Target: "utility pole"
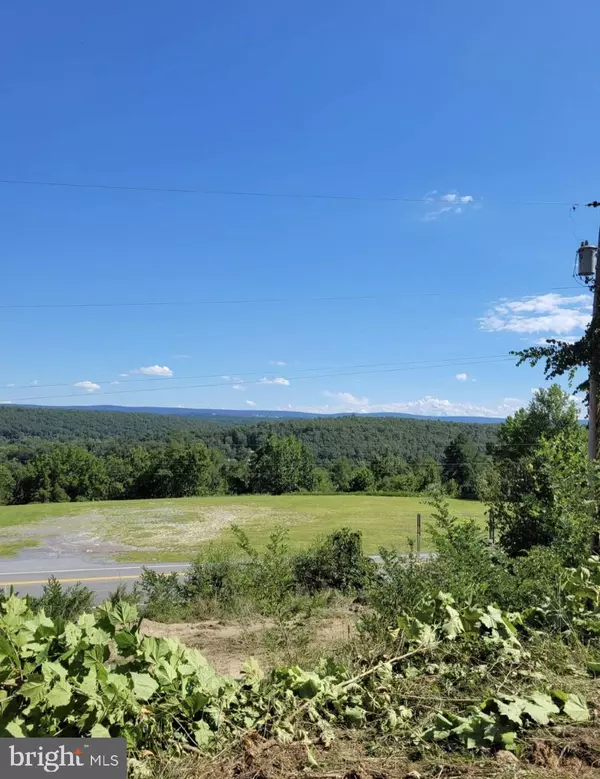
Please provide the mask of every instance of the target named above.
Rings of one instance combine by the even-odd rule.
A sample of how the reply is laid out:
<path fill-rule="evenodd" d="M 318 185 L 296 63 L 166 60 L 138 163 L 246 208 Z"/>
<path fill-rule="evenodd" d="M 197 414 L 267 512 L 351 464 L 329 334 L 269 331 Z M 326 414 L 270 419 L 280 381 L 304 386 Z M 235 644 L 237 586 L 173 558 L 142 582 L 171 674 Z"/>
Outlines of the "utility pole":
<path fill-rule="evenodd" d="M 597 265 L 600 242 L 600 232 L 599 230 L 598 246 L 592 246 L 586 241 L 582 242 L 578 250 L 578 275 L 583 276 L 591 287 L 593 292 L 593 305 L 592 320 L 590 328 L 589 379 L 588 404 L 588 455 L 590 463 L 600 459 L 599 442 L 598 432 L 600 428 L 599 412 L 600 406 L 598 395 L 600 384 L 600 284 Z M 600 555 L 600 532 L 594 531 L 592 539 L 592 554 Z M 591 482 L 594 500 L 596 493 L 596 480 L 592 471 Z M 594 207 L 599 207 L 600 203 L 596 201 L 587 205 Z"/>
<path fill-rule="evenodd" d="M 597 319 L 600 308 L 600 284 L 598 284 L 597 271 L 598 247 L 590 245 L 587 241 L 583 241 L 578 250 L 578 275 L 583 276 L 593 292 L 593 309 L 591 330 L 592 340 L 589 358 L 588 430 L 588 451 L 590 462 L 598 458 L 598 384 L 600 356 L 598 347 L 596 343 L 595 333 L 598 323 Z M 600 232 L 599 234 L 599 247 L 600 245 Z"/>

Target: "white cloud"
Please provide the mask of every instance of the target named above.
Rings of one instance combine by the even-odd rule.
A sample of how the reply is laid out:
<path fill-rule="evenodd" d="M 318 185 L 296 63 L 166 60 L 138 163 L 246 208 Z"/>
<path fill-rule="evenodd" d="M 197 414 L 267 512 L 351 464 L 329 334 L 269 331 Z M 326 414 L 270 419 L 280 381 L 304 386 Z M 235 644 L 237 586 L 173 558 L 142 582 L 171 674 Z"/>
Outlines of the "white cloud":
<path fill-rule="evenodd" d="M 117 380 L 110 382 L 111 385 L 118 385 L 121 383 Z"/>
<path fill-rule="evenodd" d="M 192 355 L 186 354 L 175 354 L 174 356 L 173 354 L 173 359 L 191 359 L 192 357 Z"/>
<path fill-rule="evenodd" d="M 264 377 L 260 379 L 260 384 L 272 384 L 276 385 L 289 386 L 291 382 L 287 379 L 282 377 Z"/>
<path fill-rule="evenodd" d="M 130 375 L 127 373 L 121 373 L 120 375 L 119 373 L 119 377 L 124 378 L 126 378 Z"/>
<path fill-rule="evenodd" d="M 463 203 L 465 204 L 473 202 L 473 197 L 469 195 L 463 196 L 459 196 L 458 193 L 447 193 L 449 194 L 442 195 L 440 199 L 443 201 L 450 203 Z"/>
<path fill-rule="evenodd" d="M 461 195 L 455 191 L 440 195 L 435 190 L 426 195 L 424 199 L 430 209 L 432 206 L 434 210 L 428 210 L 422 218 L 423 221 L 433 221 L 437 219 L 445 213 L 461 214 L 464 210 L 463 206 L 468 206 L 474 204 L 474 198 L 470 195 Z M 436 206 L 440 202 L 447 205 Z"/>
<path fill-rule="evenodd" d="M 450 416 L 505 417 L 514 413 L 520 408 L 526 405 L 526 401 L 516 398 L 507 397 L 497 404 L 487 405 L 471 403 L 464 403 L 428 396 L 412 401 L 399 401 L 384 403 L 369 403 L 367 398 L 359 399 L 367 402 L 360 404 L 345 402 L 341 395 L 350 395 L 350 393 L 338 393 L 337 397 L 341 402 L 337 404 L 318 406 L 296 406 L 289 404 L 279 410 L 290 410 L 324 414 L 353 413 L 399 413 L 404 414 L 445 417 Z"/>
<path fill-rule="evenodd" d="M 272 365 L 278 366 L 282 367 L 287 365 L 288 364 L 284 361 L 278 360 L 271 360 L 270 363 Z"/>
<path fill-rule="evenodd" d="M 14 383 L 10 383 L 5 386 L 8 388 L 12 388 L 16 386 Z"/>
<path fill-rule="evenodd" d="M 38 386 L 39 384 L 39 380 L 36 379 L 31 382 L 31 386 Z"/>
<path fill-rule="evenodd" d="M 150 376 L 167 377 L 173 377 L 173 371 L 167 366 L 154 365 L 152 366 L 141 367 L 133 372 L 137 373 Z"/>
<path fill-rule="evenodd" d="M 85 380 L 87 381 L 82 381 L 74 383 L 73 387 L 84 390 L 86 392 L 91 393 L 99 391 L 101 388 L 99 384 Z"/>
<path fill-rule="evenodd" d="M 243 392 L 247 390 L 247 387 L 243 384 L 234 384 L 233 386 L 232 384 L 232 389 L 237 391 L 241 391 Z"/>
<path fill-rule="evenodd" d="M 10 400 L 0 400 L 0 404 L 8 405 L 13 403 L 12 402 L 11 400 Z"/>
<path fill-rule="evenodd" d="M 514 301 L 504 300 L 495 305 L 479 320 L 480 328 L 490 332 L 538 333 L 543 332 L 563 336 L 585 328 L 591 319 L 592 303 L 589 295 L 564 296 L 554 293 L 525 297 Z"/>
<path fill-rule="evenodd" d="M 252 407 L 256 406 L 256 402 L 251 400 L 246 400 L 245 402 L 248 406 Z"/>
<path fill-rule="evenodd" d="M 456 380 L 461 381 L 467 381 L 468 379 L 469 378 L 467 373 L 466 372 L 464 373 L 459 373 L 455 375 Z"/>
<path fill-rule="evenodd" d="M 327 397 L 334 398 L 347 405 L 352 406 L 364 406 L 369 404 L 368 398 L 364 397 L 358 397 L 349 392 L 332 392 L 327 390 L 322 393 Z"/>

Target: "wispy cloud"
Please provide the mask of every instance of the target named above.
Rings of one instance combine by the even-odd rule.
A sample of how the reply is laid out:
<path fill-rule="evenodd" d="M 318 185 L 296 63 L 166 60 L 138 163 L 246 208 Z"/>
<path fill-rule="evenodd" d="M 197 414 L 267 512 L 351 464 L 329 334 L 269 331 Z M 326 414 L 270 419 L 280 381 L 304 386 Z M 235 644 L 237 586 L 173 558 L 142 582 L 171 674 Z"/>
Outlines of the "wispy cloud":
<path fill-rule="evenodd" d="M 39 384 L 39 380 L 36 379 L 31 382 L 31 386 L 38 386 Z"/>
<path fill-rule="evenodd" d="M 192 357 L 192 355 L 188 354 L 176 354 L 171 357 L 174 359 L 191 359 Z"/>
<path fill-rule="evenodd" d="M 12 388 L 16 386 L 14 383 L 10 383 L 5 386 L 8 388 Z"/>
<path fill-rule="evenodd" d="M 335 399 L 344 404 L 350 406 L 366 406 L 369 402 L 367 397 L 359 397 L 349 392 L 334 392 L 326 390 L 323 393 L 324 396 Z"/>
<path fill-rule="evenodd" d="M 515 300 L 502 300 L 495 305 L 479 320 L 480 328 L 489 332 L 509 332 L 527 334 L 543 332 L 555 335 L 563 336 L 585 328 L 591 319 L 592 303 L 589 295 L 564 296 L 554 293 L 549 293 L 544 295 L 530 296 Z"/>
<path fill-rule="evenodd" d="M 278 360 L 271 360 L 269 364 L 281 367 L 285 366 L 288 364 L 284 361 Z"/>
<path fill-rule="evenodd" d="M 243 383 L 241 384 L 236 384 L 232 385 L 232 389 L 237 391 L 241 391 L 243 392 L 247 390 L 247 388 Z"/>
<path fill-rule="evenodd" d="M 260 379 L 260 384 L 276 385 L 289 386 L 290 382 L 287 378 L 281 377 L 264 377 Z"/>
<path fill-rule="evenodd" d="M 246 405 L 247 405 L 251 407 L 255 407 L 256 406 L 256 402 L 251 400 L 247 400 L 245 401 Z"/>
<path fill-rule="evenodd" d="M 435 190 L 425 195 L 425 200 L 427 204 L 427 210 L 421 219 L 424 221 L 434 221 L 444 214 L 461 214 L 465 208 L 474 204 L 474 198 L 470 195 L 461 195 L 457 192 L 449 192 L 444 194 L 440 194 Z"/>
<path fill-rule="evenodd" d="M 165 377 L 173 377 L 173 371 L 167 366 L 161 366 L 157 364 L 157 365 L 141 367 L 132 372 L 134 373 L 141 374 L 150 376 Z"/>
<path fill-rule="evenodd" d="M 449 416 L 504 417 L 514 413 L 528 402 L 518 398 L 507 397 L 497 404 L 489 405 L 459 402 L 432 396 L 425 396 L 416 400 L 402 401 L 395 401 L 384 403 L 371 403 L 368 398 L 357 398 L 350 393 L 328 393 L 327 396 L 338 400 L 340 402 L 318 406 L 289 404 L 279 409 L 324 414 L 353 413 L 367 414 L 372 413 L 396 413 L 416 415 L 445 417 Z"/>
<path fill-rule="evenodd" d="M 467 373 L 459 373 L 455 375 L 456 380 L 457 380 L 462 382 L 467 381 L 469 377 Z"/>
<path fill-rule="evenodd" d="M 91 381 L 85 380 L 87 381 L 80 381 L 73 384 L 73 387 L 83 390 L 88 393 L 93 393 L 98 391 L 101 389 L 100 385 Z"/>

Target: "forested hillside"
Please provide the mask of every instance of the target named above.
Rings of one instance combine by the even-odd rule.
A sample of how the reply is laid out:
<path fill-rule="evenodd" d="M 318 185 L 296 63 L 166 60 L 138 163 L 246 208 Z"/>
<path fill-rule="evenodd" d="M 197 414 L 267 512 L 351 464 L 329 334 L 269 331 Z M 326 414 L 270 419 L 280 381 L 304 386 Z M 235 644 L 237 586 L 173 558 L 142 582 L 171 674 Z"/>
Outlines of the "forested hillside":
<path fill-rule="evenodd" d="M 444 449 L 460 432 L 464 432 L 479 451 L 483 452 L 496 437 L 498 426 L 425 420 L 356 416 L 336 418 L 278 420 L 271 422 L 215 416 L 211 421 L 190 417 L 118 412 L 14 407 L 0 407 L 0 443 L 35 446 L 37 442 L 77 442 L 95 450 L 117 447 L 121 444 L 161 442 L 177 439 L 202 441 L 211 447 L 219 449 L 228 457 L 239 459 L 250 450 L 256 450 L 273 433 L 280 436 L 293 435 L 311 448 L 317 463 L 323 464 L 345 456 L 355 462 L 371 459 L 385 450 L 405 459 L 432 457 L 439 460 Z"/>
<path fill-rule="evenodd" d="M 183 416 L 165 416 L 148 413 L 125 413 L 113 411 L 96 411 L 34 407 L 7 406 L 0 406 L 0 443 L 15 443 L 30 439 L 68 442 L 102 440 L 112 438 L 124 439 L 131 442 L 159 441 L 184 432 L 191 432 L 200 437 L 205 433 L 222 425 L 243 424 L 244 420 L 216 416 L 209 421 L 201 420 Z"/>

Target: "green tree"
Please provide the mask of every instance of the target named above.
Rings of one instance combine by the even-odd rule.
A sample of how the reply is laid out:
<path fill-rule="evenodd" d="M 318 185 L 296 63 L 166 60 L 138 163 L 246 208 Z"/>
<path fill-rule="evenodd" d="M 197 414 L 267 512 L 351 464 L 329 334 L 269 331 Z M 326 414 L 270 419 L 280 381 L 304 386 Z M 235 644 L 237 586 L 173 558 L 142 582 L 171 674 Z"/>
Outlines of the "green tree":
<path fill-rule="evenodd" d="M 565 554 L 577 557 L 588 544 L 591 524 L 585 429 L 579 424 L 575 405 L 567 394 L 555 385 L 538 391 L 527 409 L 521 409 L 501 426 L 497 444 L 492 451 L 492 468 L 486 476 L 485 498 L 489 506 L 489 513 L 498 530 L 501 545 L 511 555 L 517 555 L 536 546 L 562 546 Z"/>
<path fill-rule="evenodd" d="M 15 485 L 15 478 L 13 472 L 9 466 L 3 463 L 0 463 L 0 504 L 7 504 L 13 502 L 13 493 Z"/>
<path fill-rule="evenodd" d="M 442 475 L 444 483 L 453 482 L 458 486 L 458 494 L 461 498 L 474 499 L 478 497 L 478 480 L 482 465 L 481 460 L 472 442 L 465 433 L 461 432 L 448 445 L 444 451 L 442 465 Z"/>
<path fill-rule="evenodd" d="M 351 461 L 346 457 L 344 457 L 333 461 L 330 465 L 329 470 L 331 481 L 337 492 L 348 492 L 350 489 L 350 482 L 352 478 L 354 467 Z"/>
<path fill-rule="evenodd" d="M 279 494 L 295 492 L 302 490 L 313 491 L 315 484 L 315 467 L 314 458 L 310 449 L 293 436 L 283 438 L 273 435 L 256 452 L 250 467 L 250 485 L 253 492 L 262 493 Z"/>
<path fill-rule="evenodd" d="M 59 444 L 37 454 L 31 458 L 19 474 L 15 486 L 15 502 L 21 503 L 42 502 L 54 502 L 103 499 L 106 495 L 107 477 L 104 461 L 82 447 L 70 444 Z"/>
<path fill-rule="evenodd" d="M 432 491 L 440 486 L 441 482 L 441 468 L 439 463 L 431 457 L 425 457 L 415 461 L 412 465 L 414 477 L 414 488 L 416 492 Z"/>
<path fill-rule="evenodd" d="M 360 467 L 355 470 L 350 481 L 349 488 L 350 492 L 367 492 L 375 489 L 375 480 L 372 472 L 369 467 L 365 465 Z"/>
<path fill-rule="evenodd" d="M 171 444 L 163 450 L 155 462 L 154 471 L 151 478 L 153 493 L 153 497 L 188 497 L 210 493 L 213 477 L 213 465 L 207 448 L 203 443 L 189 444 L 176 442 Z"/>

